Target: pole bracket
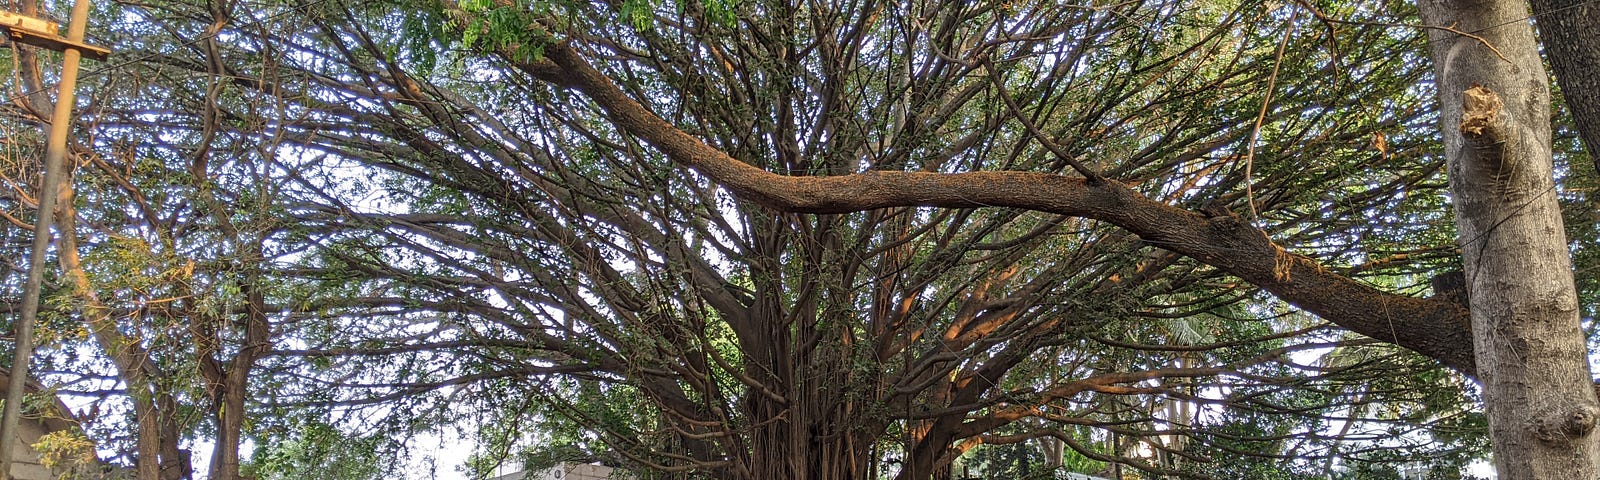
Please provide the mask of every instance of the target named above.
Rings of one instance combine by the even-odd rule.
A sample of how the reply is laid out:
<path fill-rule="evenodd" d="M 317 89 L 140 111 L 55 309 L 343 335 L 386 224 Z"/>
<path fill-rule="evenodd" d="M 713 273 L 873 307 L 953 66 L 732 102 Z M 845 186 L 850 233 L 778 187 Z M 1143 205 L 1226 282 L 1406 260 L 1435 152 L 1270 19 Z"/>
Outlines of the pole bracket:
<path fill-rule="evenodd" d="M 13 41 L 46 49 L 61 52 L 71 49 L 78 50 L 83 57 L 99 61 L 105 61 L 111 53 L 109 49 L 71 40 L 58 34 L 60 27 L 57 23 L 41 19 L 30 17 L 7 11 L 0 10 L 0 30 L 5 30 Z"/>

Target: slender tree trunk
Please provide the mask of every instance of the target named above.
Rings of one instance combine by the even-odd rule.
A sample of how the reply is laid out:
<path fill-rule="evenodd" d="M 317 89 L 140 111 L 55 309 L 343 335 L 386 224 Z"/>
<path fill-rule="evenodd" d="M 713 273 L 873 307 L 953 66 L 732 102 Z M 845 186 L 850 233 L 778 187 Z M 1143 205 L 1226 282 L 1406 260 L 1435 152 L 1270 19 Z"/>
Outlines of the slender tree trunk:
<path fill-rule="evenodd" d="M 156 412 L 160 427 L 156 434 L 159 438 L 161 455 L 161 466 L 160 479 L 165 480 L 185 480 L 193 478 L 193 467 L 191 455 L 188 450 L 180 448 L 179 443 L 182 434 L 182 430 L 178 420 L 178 405 L 176 399 L 169 393 L 158 393 L 156 397 Z"/>
<path fill-rule="evenodd" d="M 158 480 L 160 471 L 160 439 L 158 434 L 159 430 L 155 408 L 149 398 L 135 393 L 130 396 L 134 397 L 135 412 L 138 428 L 136 435 L 136 449 L 138 457 L 136 461 L 136 478 L 140 480 Z"/>
<path fill-rule="evenodd" d="M 185 451 L 177 447 L 178 436 L 175 424 L 170 420 L 173 410 L 163 410 L 166 403 L 149 388 L 156 372 L 142 348 L 118 332 L 115 320 L 107 313 L 109 309 L 99 300 L 92 289 L 77 251 L 75 195 L 71 180 L 76 162 L 68 162 L 65 182 L 57 201 L 60 216 L 57 225 L 62 233 L 57 249 L 58 263 L 74 294 L 82 304 L 80 310 L 92 335 L 115 365 L 133 400 L 135 421 L 138 426 L 135 447 L 138 455 L 135 468 L 135 476 L 141 480 L 172 480 L 191 477 Z M 53 107 L 39 64 L 39 57 L 34 49 L 24 48 L 17 51 L 18 73 L 30 94 L 16 101 L 42 120 L 55 121 L 44 117 Z M 28 16 L 39 16 L 38 0 L 23 0 L 19 5 L 21 11 Z M 184 464 L 176 465 L 177 457 L 183 457 Z"/>
<path fill-rule="evenodd" d="M 1571 479 L 1600 479 L 1600 453 L 1593 430 L 1600 409 L 1592 386 L 1584 336 L 1579 324 L 1576 294 L 1553 178 L 1548 84 L 1524 0 L 1419 0 L 1419 5 L 1425 24 L 1452 28 L 1431 31 L 1430 40 L 1441 106 L 1441 121 L 1467 281 L 1479 379 L 1482 384 L 1500 480 Z"/>
<path fill-rule="evenodd" d="M 1596 170 L 1600 172 L 1600 6 L 1590 0 L 1531 0 L 1542 42 L 1579 134 L 1594 162 Z"/>
<path fill-rule="evenodd" d="M 240 288 L 246 298 L 246 318 L 244 344 L 232 358 L 226 371 L 219 379 L 209 380 L 219 382 L 212 406 L 218 429 L 217 442 L 211 462 L 209 478 L 215 480 L 238 480 L 244 477 L 240 473 L 241 458 L 239 453 L 245 416 L 245 405 L 248 392 L 250 374 L 258 360 L 269 351 L 270 333 L 264 297 L 257 286 L 261 280 L 259 275 L 252 275 Z M 260 258 L 259 244 L 256 250 L 254 258 Z M 202 362 L 214 361 L 206 357 Z"/>
<path fill-rule="evenodd" d="M 74 226 L 77 222 L 76 210 L 73 206 L 74 191 L 69 182 L 61 190 L 59 200 L 62 230 L 58 254 L 58 263 L 81 305 L 79 309 L 92 336 L 112 361 L 134 400 L 139 428 L 137 442 L 139 454 L 137 472 L 140 480 L 175 480 L 192 478 L 192 471 L 187 451 L 178 447 L 181 430 L 177 423 L 177 404 L 173 397 L 154 386 L 164 375 L 152 361 L 149 353 L 139 344 L 121 333 L 115 318 L 109 314 L 110 310 L 95 293 L 78 252 L 78 242 Z"/>

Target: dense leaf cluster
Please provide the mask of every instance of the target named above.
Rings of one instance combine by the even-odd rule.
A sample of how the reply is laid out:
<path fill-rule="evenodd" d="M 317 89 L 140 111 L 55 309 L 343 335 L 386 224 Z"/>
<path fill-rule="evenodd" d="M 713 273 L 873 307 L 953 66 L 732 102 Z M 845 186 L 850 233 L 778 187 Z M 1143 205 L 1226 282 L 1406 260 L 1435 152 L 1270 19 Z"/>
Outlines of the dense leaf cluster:
<path fill-rule="evenodd" d="M 404 446 L 423 435 L 468 435 L 476 446 L 469 473 L 483 477 L 503 463 L 601 462 L 655 478 L 1055 478 L 1068 472 L 1204 478 L 1382 478 L 1420 462 L 1456 474 L 1487 449 L 1469 382 L 1412 353 L 1328 325 L 1212 267 L 1100 222 L 1012 209 L 903 207 L 824 216 L 781 213 L 737 198 L 622 129 L 587 97 L 529 76 L 526 67 L 559 42 L 581 52 L 630 97 L 677 128 L 749 165 L 795 177 L 881 172 L 1031 171 L 1075 176 L 1074 162 L 1161 202 L 1254 225 L 1290 252 L 1389 292 L 1425 296 L 1429 278 L 1458 267 L 1419 30 L 1376 26 L 1409 18 L 1408 4 L 1141 1 L 1084 5 L 998 2 L 560 1 L 361 2 L 344 0 L 162 1 L 103 5 L 100 36 L 125 59 L 96 73 L 79 138 L 69 257 L 51 283 L 43 378 L 88 409 L 84 425 L 116 463 L 159 457 L 204 471 L 210 463 L 177 450 L 253 444 L 243 471 L 261 478 L 293 478 L 312 469 L 342 478 L 380 478 L 405 468 Z M 1586 172 L 1565 172 L 1579 272 L 1595 264 Z M 28 222 L 28 164 L 5 164 L 7 220 Z M 5 146 L 30 151 L 40 142 L 29 111 L 6 109 Z M 0 231 L 0 246 L 19 253 L 27 237 L 15 228 Z M 1578 145 L 1565 141 L 1563 160 L 1577 165 Z M 17 296 L 16 267 L 5 278 L 8 299 Z M 1320 22 L 1303 8 L 1358 23 Z"/>

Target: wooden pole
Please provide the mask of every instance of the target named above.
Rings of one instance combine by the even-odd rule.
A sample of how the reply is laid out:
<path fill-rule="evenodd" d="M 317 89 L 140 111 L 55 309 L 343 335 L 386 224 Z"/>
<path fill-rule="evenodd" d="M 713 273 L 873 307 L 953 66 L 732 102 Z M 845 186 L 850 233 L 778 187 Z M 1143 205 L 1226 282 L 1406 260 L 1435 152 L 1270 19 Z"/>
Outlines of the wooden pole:
<path fill-rule="evenodd" d="M 50 129 L 45 159 L 45 175 L 37 198 L 39 205 L 23 298 L 22 311 L 16 325 L 15 355 L 3 415 L 0 419 L 0 479 L 8 480 L 12 478 L 12 445 L 22 443 L 18 435 L 18 426 L 23 395 L 26 387 L 29 365 L 33 351 L 33 329 L 39 304 L 46 253 L 51 239 L 50 228 L 60 187 L 67 141 L 72 125 L 75 90 L 81 53 L 78 48 L 65 48 L 55 108 L 50 119 Z M 84 39 L 90 0 L 75 0 L 67 35 L 68 42 L 81 44 Z"/>

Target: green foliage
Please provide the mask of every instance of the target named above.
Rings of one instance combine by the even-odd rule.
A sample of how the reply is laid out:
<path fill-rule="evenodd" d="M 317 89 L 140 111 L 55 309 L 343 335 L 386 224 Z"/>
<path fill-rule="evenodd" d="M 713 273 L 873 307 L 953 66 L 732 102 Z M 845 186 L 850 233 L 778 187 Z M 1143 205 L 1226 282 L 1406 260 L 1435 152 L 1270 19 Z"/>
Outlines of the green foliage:
<path fill-rule="evenodd" d="M 1092 475 L 1104 473 L 1110 465 L 1105 462 L 1092 459 L 1071 448 L 1059 443 L 1055 443 L 1056 450 L 1044 448 L 1045 442 L 1056 442 L 1054 438 L 1045 437 L 1039 440 L 997 445 L 982 445 L 963 456 L 957 469 L 957 478 L 997 478 L 1043 480 L 1066 479 L 1069 473 Z M 1096 447 L 1100 443 L 1091 438 L 1078 438 L 1079 444 Z M 995 433 L 1018 432 L 1019 428 L 1007 428 Z M 1088 429 L 1072 429 L 1072 433 L 1078 435 L 1085 433 Z M 1094 452 L 1104 456 L 1107 452 Z M 1056 458 L 1050 458 L 1051 455 L 1060 455 Z"/>
<path fill-rule="evenodd" d="M 431 72 L 438 60 L 432 49 L 459 41 L 467 50 L 500 53 L 516 61 L 532 61 L 541 58 L 544 48 L 558 41 L 563 29 L 569 29 L 586 22 L 575 21 L 573 17 L 583 15 L 577 4 L 563 0 L 523 0 L 499 2 L 492 0 L 460 0 L 452 5 L 447 3 L 425 3 L 423 11 L 406 17 L 402 22 L 402 37 L 415 56 L 412 61 L 422 72 Z M 671 14 L 659 0 L 626 0 L 615 4 L 615 20 L 638 31 L 651 31 L 660 20 L 659 16 Z M 687 8 L 702 10 L 711 24 L 726 28 L 737 22 L 738 0 L 710 0 L 706 1 L 674 0 L 675 7 L 680 13 Z"/>
<path fill-rule="evenodd" d="M 59 430 L 43 434 L 31 447 L 39 453 L 38 462 L 46 468 L 54 469 L 69 466 L 79 462 L 92 462 L 97 460 L 94 449 L 94 444 L 79 431 L 73 430 Z"/>
<path fill-rule="evenodd" d="M 1249 480 L 1323 475 L 1327 455 L 1348 475 L 1378 478 L 1406 459 L 1426 456 L 1455 467 L 1485 453 L 1482 418 L 1459 378 L 1405 352 L 1368 345 L 1197 261 L 1169 256 L 1159 238 L 1137 238 L 1097 222 L 1010 210 L 905 208 L 832 215 L 785 215 L 744 203 L 625 132 L 581 94 L 536 82 L 516 65 L 537 60 L 556 41 L 569 41 L 633 98 L 692 136 L 751 165 L 794 176 L 883 171 L 955 172 L 1005 170 L 1074 175 L 1010 114 L 1007 99 L 1063 150 L 1152 198 L 1194 211 L 1250 212 L 1275 243 L 1384 290 L 1422 294 L 1427 277 L 1453 263 L 1454 232 L 1442 181 L 1421 33 L 1413 29 L 1329 28 L 1288 4 L 1245 0 L 1174 4 L 959 3 L 936 9 L 892 2 L 872 11 L 805 2 L 464 0 L 451 2 L 243 4 L 220 42 L 228 72 L 216 99 L 205 96 L 215 79 L 193 47 L 211 13 L 192 1 L 121 7 L 134 16 L 106 35 L 151 58 L 106 84 L 92 137 L 108 168 L 80 170 L 86 259 L 96 290 L 168 375 L 156 383 L 176 397 L 181 430 L 198 441 L 213 437 L 196 351 L 196 326 L 218 325 L 219 359 L 239 350 L 247 281 L 270 307 L 276 353 L 253 369 L 249 423 L 258 445 L 249 472 L 263 478 L 378 478 L 395 455 L 394 439 L 457 423 L 473 425 L 481 447 L 469 466 L 480 475 L 506 460 L 537 468 L 563 461 L 670 464 L 695 455 L 760 464 L 770 446 L 803 437 L 883 473 L 939 414 L 956 426 L 1013 408 L 1040 406 L 1038 413 L 980 434 L 1015 434 L 1051 427 L 1136 469 Z M 1102 472 L 1109 465 L 1066 448 L 1056 459 L 1033 442 L 978 446 L 959 462 L 1000 479 Z M 57 370 L 115 378 L 100 357 L 88 358 L 78 296 L 52 294 L 45 328 Z M 1587 169 L 1563 176 L 1579 269 L 1600 261 Z M 1402 23 L 1413 8 L 1395 0 L 1365 6 L 1319 0 L 1318 9 L 1352 21 Z M 1116 382 L 1046 401 L 1050 389 L 1109 375 L 1206 366 L 1222 372 Z M 1274 93 L 1247 181 L 1242 154 L 1269 86 Z M 199 107 L 213 102 L 226 118 L 205 146 Z M 1125 447 L 1141 442 L 1182 450 L 1163 459 Z M 189 171 L 203 145 L 214 163 L 203 176 Z M 1418 441 L 1379 455 L 1356 455 L 1398 439 Z M 113 424 L 128 408 L 111 401 L 98 423 Z M 128 425 L 108 425 L 96 437 L 130 439 Z M 159 214 L 146 220 L 125 181 Z M 1333 439 L 1344 418 L 1361 427 Z M 1580 274 L 1586 299 L 1600 287 Z"/>
<path fill-rule="evenodd" d="M 390 477 L 393 457 L 387 439 L 381 435 L 363 435 L 344 432 L 332 425 L 315 420 L 299 420 L 290 423 L 283 432 L 264 438 L 244 470 L 245 474 L 264 480 L 375 480 Z"/>
<path fill-rule="evenodd" d="M 658 3 L 654 0 L 624 0 L 618 7 L 619 13 L 621 17 L 636 29 L 641 30 L 645 30 L 651 28 L 654 22 L 654 11 Z"/>

